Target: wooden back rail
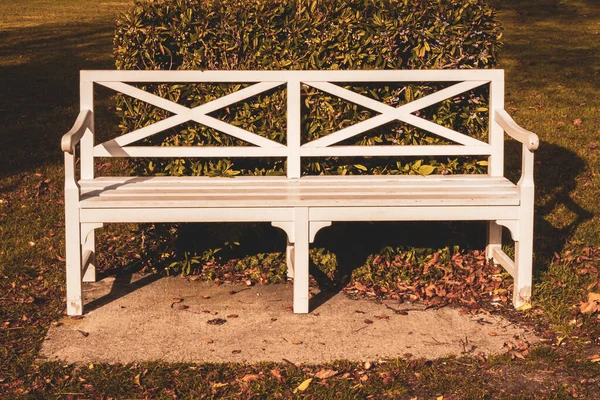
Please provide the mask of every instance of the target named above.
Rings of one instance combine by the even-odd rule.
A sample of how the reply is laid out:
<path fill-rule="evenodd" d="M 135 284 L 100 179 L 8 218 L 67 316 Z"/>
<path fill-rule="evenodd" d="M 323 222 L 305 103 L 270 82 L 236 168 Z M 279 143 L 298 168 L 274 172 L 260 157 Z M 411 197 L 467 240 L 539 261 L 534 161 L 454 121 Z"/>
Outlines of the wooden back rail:
<path fill-rule="evenodd" d="M 375 203 L 357 203 L 343 211 L 334 212 L 345 207 L 314 208 L 281 203 L 282 217 L 262 211 L 261 217 L 243 217 L 233 209 L 218 208 L 226 213 L 219 220 L 269 220 L 288 232 L 288 265 L 294 264 L 294 312 L 308 312 L 308 241 L 300 241 L 299 237 L 312 239 L 318 229 L 332 222 L 318 216 L 325 210 L 336 215 L 337 220 L 360 220 L 383 220 L 377 213 L 385 212 L 393 220 L 419 219 L 428 220 L 482 219 L 489 222 L 487 254 L 511 273 L 515 279 L 514 305 L 518 306 L 528 301 L 531 295 L 531 269 L 533 226 L 533 152 L 540 144 L 536 135 L 518 126 L 504 110 L 504 70 L 387 70 L 383 71 L 81 71 L 80 83 L 81 101 L 80 113 L 72 130 L 63 136 L 61 146 L 65 156 L 65 200 L 67 232 L 68 313 L 82 314 L 81 281 L 95 280 L 95 255 L 93 231 L 105 222 L 129 221 L 124 214 L 135 215 L 135 203 L 119 206 L 108 203 L 85 203 L 82 196 L 93 182 L 100 182 L 94 176 L 94 157 L 285 157 L 287 161 L 286 179 L 290 182 L 301 179 L 301 157 L 342 156 L 455 156 L 476 155 L 488 157 L 488 186 L 511 185 L 504 177 L 504 132 L 523 144 L 523 164 L 521 180 L 514 188 L 518 198 L 515 204 L 498 204 L 491 202 L 474 212 L 465 203 L 454 208 L 425 203 L 408 211 L 385 203 L 384 210 Z M 170 112 L 172 116 L 99 144 L 94 143 L 94 84 L 98 84 Z M 305 144 L 301 144 L 301 85 L 306 85 L 375 111 L 377 115 Z M 212 117 L 211 113 L 283 85 L 286 89 L 287 103 L 287 121 L 286 144 L 279 143 Z M 488 142 L 484 142 L 415 115 L 418 111 L 487 84 L 490 92 Z M 187 107 L 138 88 L 127 83 L 249 83 L 248 87 L 193 108 Z M 247 142 L 253 146 L 134 146 L 136 142 L 191 120 Z M 410 145 L 346 146 L 339 143 L 393 121 L 401 121 L 455 143 L 448 145 Z M 365 83 L 369 82 L 448 82 L 449 86 L 398 107 L 394 107 L 344 88 L 339 83 Z M 459 187 L 472 178 L 466 177 L 455 182 L 439 177 L 419 177 L 437 190 L 436 196 L 443 196 L 453 187 Z M 508 227 L 517 246 L 515 261 L 511 260 L 501 249 L 501 226 Z M 81 181 L 75 179 L 75 146 L 80 145 Z M 157 223 L 167 220 L 177 222 L 183 218 L 177 210 L 169 210 L 166 217 L 157 217 Z M 366 189 L 370 180 L 347 178 L 342 185 L 350 182 Z M 195 220 L 207 220 L 202 208 L 187 206 L 195 209 Z M 228 179 L 228 191 L 246 180 Z M 172 180 L 166 186 L 182 186 L 182 181 Z M 406 185 L 405 178 L 397 178 L 396 186 Z M 148 186 L 143 190 L 160 190 Z M 103 208 L 115 207 L 111 212 Z"/>

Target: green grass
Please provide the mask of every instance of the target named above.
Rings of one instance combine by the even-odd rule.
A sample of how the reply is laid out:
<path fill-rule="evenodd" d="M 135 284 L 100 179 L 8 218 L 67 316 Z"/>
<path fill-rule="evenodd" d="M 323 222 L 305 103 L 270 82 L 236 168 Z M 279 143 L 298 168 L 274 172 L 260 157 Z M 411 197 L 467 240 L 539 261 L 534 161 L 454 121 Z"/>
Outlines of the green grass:
<path fill-rule="evenodd" d="M 77 115 L 79 69 L 112 68 L 111 46 L 115 13 L 126 8 L 131 1 L 107 1 L 93 4 L 64 0 L 3 0 L 0 4 L 0 124 L 3 142 L 0 148 L 0 398 L 134 397 L 166 398 L 179 397 L 237 398 L 260 397 L 294 397 L 293 390 L 322 367 L 338 370 L 337 376 L 324 381 L 316 379 L 297 397 L 320 398 L 367 398 L 447 397 L 462 398 L 569 398 L 575 394 L 598 399 L 600 367 L 585 360 L 599 351 L 597 316 L 576 316 L 576 308 L 597 276 L 586 265 L 599 262 L 583 258 L 585 248 L 600 248 L 600 159 L 600 145 L 600 117 L 600 4 L 591 0 L 518 0 L 497 2 L 505 29 L 501 67 L 507 70 L 507 108 L 522 125 L 539 133 L 542 144 L 536 155 L 536 264 L 538 269 L 534 309 L 524 314 L 528 323 L 535 323 L 552 337 L 567 336 L 562 346 L 541 345 L 524 360 L 501 356 L 486 360 L 471 357 L 430 361 L 395 359 L 366 370 L 363 365 L 343 362 L 322 366 L 209 364 L 197 365 L 162 364 L 73 366 L 36 360 L 45 331 L 64 311 L 64 235 L 60 135 L 68 130 Z M 119 250 L 126 254 L 140 244 L 134 233 L 109 227 L 102 234 L 104 249 L 133 237 L 134 243 Z M 514 177 L 519 164 L 518 148 L 509 142 L 509 168 Z M 242 378 L 250 374 L 258 374 L 258 379 L 244 384 Z M 110 261 L 126 263 L 128 258 L 117 254 Z M 278 369 L 283 378 L 277 379 L 271 370 Z"/>

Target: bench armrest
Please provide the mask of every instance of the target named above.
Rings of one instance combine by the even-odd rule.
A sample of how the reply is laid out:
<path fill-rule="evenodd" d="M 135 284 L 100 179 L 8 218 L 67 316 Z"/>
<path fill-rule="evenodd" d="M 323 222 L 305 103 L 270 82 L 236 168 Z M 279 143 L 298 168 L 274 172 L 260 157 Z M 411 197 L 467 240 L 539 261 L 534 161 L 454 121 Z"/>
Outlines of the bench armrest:
<path fill-rule="evenodd" d="M 61 142 L 61 147 L 62 151 L 68 153 L 73 154 L 75 145 L 79 142 L 86 131 L 91 126 L 93 113 L 89 110 L 81 110 L 71 130 L 62 137 Z"/>
<path fill-rule="evenodd" d="M 496 120 L 506 133 L 514 139 L 520 142 L 530 151 L 536 150 L 539 146 L 539 139 L 536 134 L 521 127 L 516 123 L 504 109 L 498 109 L 495 114 Z"/>

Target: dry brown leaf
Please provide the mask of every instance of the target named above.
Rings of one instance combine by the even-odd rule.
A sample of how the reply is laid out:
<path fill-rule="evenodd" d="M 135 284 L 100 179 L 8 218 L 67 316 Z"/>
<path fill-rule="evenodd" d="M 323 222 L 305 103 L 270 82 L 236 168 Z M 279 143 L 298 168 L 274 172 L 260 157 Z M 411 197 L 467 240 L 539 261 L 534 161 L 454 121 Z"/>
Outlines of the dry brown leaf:
<path fill-rule="evenodd" d="M 215 318 L 217 319 L 212 319 L 207 321 L 207 324 L 212 325 L 221 325 L 227 322 L 227 320 L 219 318 Z"/>
<path fill-rule="evenodd" d="M 591 292 L 589 293 L 588 294 L 588 301 L 593 301 L 600 302 L 600 293 L 597 293 Z"/>
<path fill-rule="evenodd" d="M 228 317 L 226 318 L 238 318 L 238 315 L 236 314 L 230 314 L 226 316 Z"/>
<path fill-rule="evenodd" d="M 283 375 L 282 377 L 281 372 L 280 370 L 276 368 L 277 369 L 272 369 L 270 372 L 273 377 L 279 382 L 283 382 L 284 380 Z"/>
<path fill-rule="evenodd" d="M 369 319 L 365 319 L 364 322 L 366 324 L 373 324 L 373 321 Z"/>
<path fill-rule="evenodd" d="M 205 343 L 210 344 L 214 343 L 214 340 L 210 338 L 205 338 L 203 339 Z"/>
<path fill-rule="evenodd" d="M 245 383 L 247 383 L 254 382 L 260 379 L 260 375 L 256 374 L 248 374 L 246 375 L 239 380 Z"/>
<path fill-rule="evenodd" d="M 189 308 L 189 306 L 181 304 L 178 304 L 175 308 L 179 310 L 185 310 Z"/>
<path fill-rule="evenodd" d="M 591 314 L 600 311 L 600 293 L 589 292 L 588 295 L 588 302 L 580 302 L 580 312 L 583 314 Z"/>
<path fill-rule="evenodd" d="M 293 339 L 290 343 L 294 345 L 299 345 L 303 343 L 302 341 L 294 340 Z"/>
<path fill-rule="evenodd" d="M 338 371 L 333 370 L 329 369 L 320 369 L 315 375 L 316 378 L 323 379 L 323 380 L 326 379 L 330 378 L 338 374 Z"/>
<path fill-rule="evenodd" d="M 183 302 L 183 299 L 181 298 L 172 298 L 172 303 L 179 303 Z"/>

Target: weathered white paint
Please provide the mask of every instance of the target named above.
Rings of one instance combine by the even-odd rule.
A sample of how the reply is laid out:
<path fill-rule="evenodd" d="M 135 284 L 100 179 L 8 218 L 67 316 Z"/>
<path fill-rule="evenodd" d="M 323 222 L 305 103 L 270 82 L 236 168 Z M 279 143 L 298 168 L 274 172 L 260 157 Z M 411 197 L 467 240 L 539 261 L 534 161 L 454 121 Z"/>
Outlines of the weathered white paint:
<path fill-rule="evenodd" d="M 500 70 L 414 70 L 410 71 L 81 71 L 81 112 L 73 128 L 62 138 L 61 146 L 65 154 L 65 197 L 67 276 L 67 311 L 70 316 L 83 313 L 81 282 L 95 279 L 95 229 L 112 222 L 270 222 L 287 233 L 286 253 L 289 277 L 294 279 L 294 312 L 308 313 L 309 245 L 319 230 L 335 221 L 387 221 L 488 220 L 488 243 L 486 254 L 506 269 L 515 279 L 514 305 L 518 306 L 531 299 L 534 206 L 533 153 L 540 143 L 536 135 L 519 127 L 504 110 L 504 72 Z M 195 177 L 94 177 L 94 157 L 281 157 L 287 159 L 287 176 L 219 178 Z M 342 156 L 428 156 L 489 155 L 488 175 L 426 176 L 301 176 L 301 157 Z M 93 84 L 99 84 L 173 113 L 171 117 L 100 144 L 94 145 Z M 301 145 L 301 85 L 308 85 L 376 111 L 379 115 L 308 143 Z M 285 144 L 278 143 L 211 117 L 210 113 L 284 84 L 287 95 L 287 127 Z M 485 143 L 416 116 L 414 112 L 485 84 L 490 84 L 489 143 Z M 135 87 L 124 82 L 225 82 L 252 83 L 248 87 L 194 108 L 189 108 Z M 187 121 L 195 121 L 247 142 L 249 147 L 148 147 L 130 144 Z M 394 120 L 399 120 L 449 140 L 455 144 L 428 146 L 338 146 L 342 141 Z M 456 82 L 451 86 L 395 108 L 339 86 L 339 82 Z M 504 149 L 504 132 L 523 144 L 523 172 L 517 186 L 503 177 Z M 516 244 L 516 257 L 513 261 L 501 250 L 502 226 L 508 227 Z M 81 179 L 76 181 L 76 145 L 81 147 Z"/>

